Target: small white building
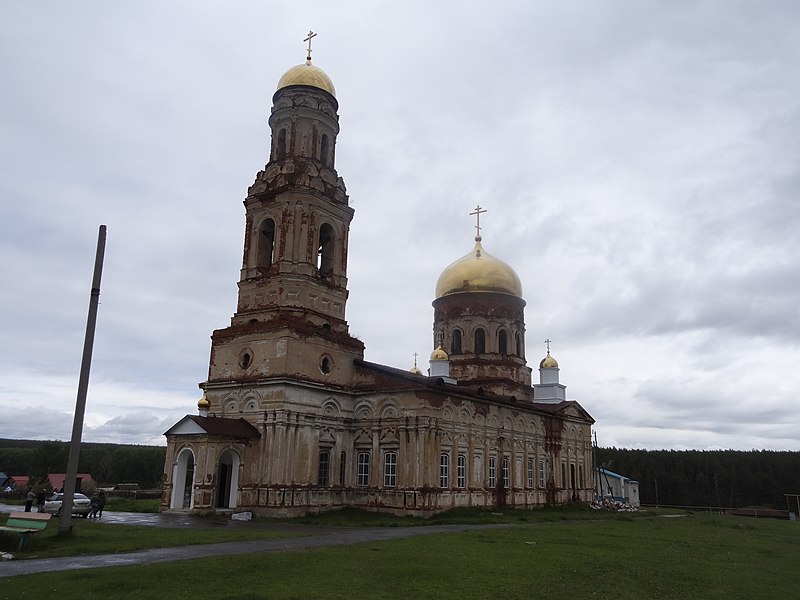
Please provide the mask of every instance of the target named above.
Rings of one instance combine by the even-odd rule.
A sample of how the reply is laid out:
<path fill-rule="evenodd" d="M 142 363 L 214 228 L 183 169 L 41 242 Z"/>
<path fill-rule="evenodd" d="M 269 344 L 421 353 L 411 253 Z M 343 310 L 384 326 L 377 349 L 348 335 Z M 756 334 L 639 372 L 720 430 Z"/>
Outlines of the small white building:
<path fill-rule="evenodd" d="M 605 499 L 623 502 L 635 507 L 640 506 L 639 487 L 639 482 L 613 472 L 603 468 L 598 468 L 596 472 L 596 496 L 599 501 Z"/>

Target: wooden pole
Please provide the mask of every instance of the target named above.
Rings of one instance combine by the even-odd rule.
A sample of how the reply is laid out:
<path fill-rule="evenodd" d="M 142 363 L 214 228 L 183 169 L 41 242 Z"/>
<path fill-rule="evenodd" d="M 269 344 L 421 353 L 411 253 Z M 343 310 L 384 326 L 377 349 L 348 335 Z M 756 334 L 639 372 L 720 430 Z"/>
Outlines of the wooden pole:
<path fill-rule="evenodd" d="M 59 535 L 68 534 L 71 530 L 71 516 L 73 505 L 73 495 L 75 491 L 82 433 L 92 354 L 100 290 L 100 286 L 106 238 L 106 225 L 100 225 L 99 229 L 95 263 L 84 344 L 70 447 L 67 471 L 64 483 L 64 491 L 58 531 Z"/>

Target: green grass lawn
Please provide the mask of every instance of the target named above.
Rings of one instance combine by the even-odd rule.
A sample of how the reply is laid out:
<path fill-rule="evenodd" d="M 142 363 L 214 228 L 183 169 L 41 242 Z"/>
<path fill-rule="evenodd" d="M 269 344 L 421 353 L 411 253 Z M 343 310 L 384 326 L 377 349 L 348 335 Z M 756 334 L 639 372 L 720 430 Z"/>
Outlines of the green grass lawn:
<path fill-rule="evenodd" d="M 290 533 L 267 531 L 256 528 L 249 529 L 228 527 L 220 520 L 219 526 L 206 529 L 190 529 L 162 528 L 126 525 L 108 525 L 78 518 L 72 518 L 72 534 L 64 536 L 57 535 L 59 522 L 57 518 L 52 518 L 48 524 L 47 529 L 32 535 L 29 548 L 23 553 L 17 553 L 19 538 L 17 534 L 0 533 L 0 552 L 11 552 L 17 559 L 24 560 L 67 556 L 127 552 L 152 548 L 223 542 L 228 541 L 288 537 Z M 0 522 L 6 522 L 3 517 Z"/>
<path fill-rule="evenodd" d="M 468 599 L 591 598 L 620 600 L 699 599 L 763 599 L 796 597 L 800 588 L 800 523 L 696 514 L 685 518 L 524 522 L 508 528 L 463 533 L 429 535 L 399 540 L 303 551 L 221 557 L 155 565 L 72 571 L 1 579 L 2 590 L 11 598 L 168 598 L 214 598 L 230 600 L 256 600 L 270 598 L 449 598 Z"/>

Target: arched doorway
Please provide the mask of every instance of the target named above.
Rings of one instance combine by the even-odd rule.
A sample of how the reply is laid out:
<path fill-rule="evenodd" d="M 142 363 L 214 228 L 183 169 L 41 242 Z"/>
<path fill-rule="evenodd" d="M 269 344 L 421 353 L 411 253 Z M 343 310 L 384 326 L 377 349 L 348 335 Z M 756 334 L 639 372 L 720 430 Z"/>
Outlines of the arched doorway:
<path fill-rule="evenodd" d="M 224 451 L 220 456 L 217 471 L 217 486 L 215 496 L 215 504 L 216 508 L 234 508 L 236 504 L 238 485 L 238 474 L 240 462 L 238 454 L 229 448 Z"/>
<path fill-rule="evenodd" d="M 195 462 L 193 453 L 190 448 L 185 448 L 179 452 L 178 457 L 173 469 L 173 485 L 172 496 L 170 506 L 171 509 L 183 510 L 193 508 L 193 496 L 194 470 Z"/>

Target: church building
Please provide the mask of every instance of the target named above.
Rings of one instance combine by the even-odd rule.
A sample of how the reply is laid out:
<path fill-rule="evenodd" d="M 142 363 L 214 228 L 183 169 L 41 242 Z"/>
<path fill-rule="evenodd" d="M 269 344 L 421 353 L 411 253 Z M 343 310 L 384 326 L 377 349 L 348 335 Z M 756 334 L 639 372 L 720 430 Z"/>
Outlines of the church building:
<path fill-rule="evenodd" d="M 293 516 L 348 507 L 402 514 L 425 515 L 460 506 L 529 508 L 591 500 L 593 494 L 591 428 L 594 419 L 575 401 L 567 400 L 556 360 L 548 352 L 539 364 L 539 383 L 533 384 L 526 359 L 523 287 L 513 268 L 483 250 L 480 226 L 481 207 L 476 207 L 477 233 L 472 250 L 445 268 L 434 287 L 432 355 L 426 375 L 415 366 L 410 371 L 365 361 L 364 342 L 350 335 L 345 315 L 347 298 L 348 236 L 353 213 L 344 183 L 335 168 L 339 104 L 330 77 L 311 62 L 310 35 L 307 61 L 288 70 L 279 80 L 269 120 L 271 142 L 268 165 L 258 173 L 245 198 L 245 238 L 237 308 L 228 327 L 213 332 L 209 369 L 197 413 L 187 415 L 166 432 L 167 449 L 161 510 L 202 512 L 249 511 L 262 516 Z"/>

